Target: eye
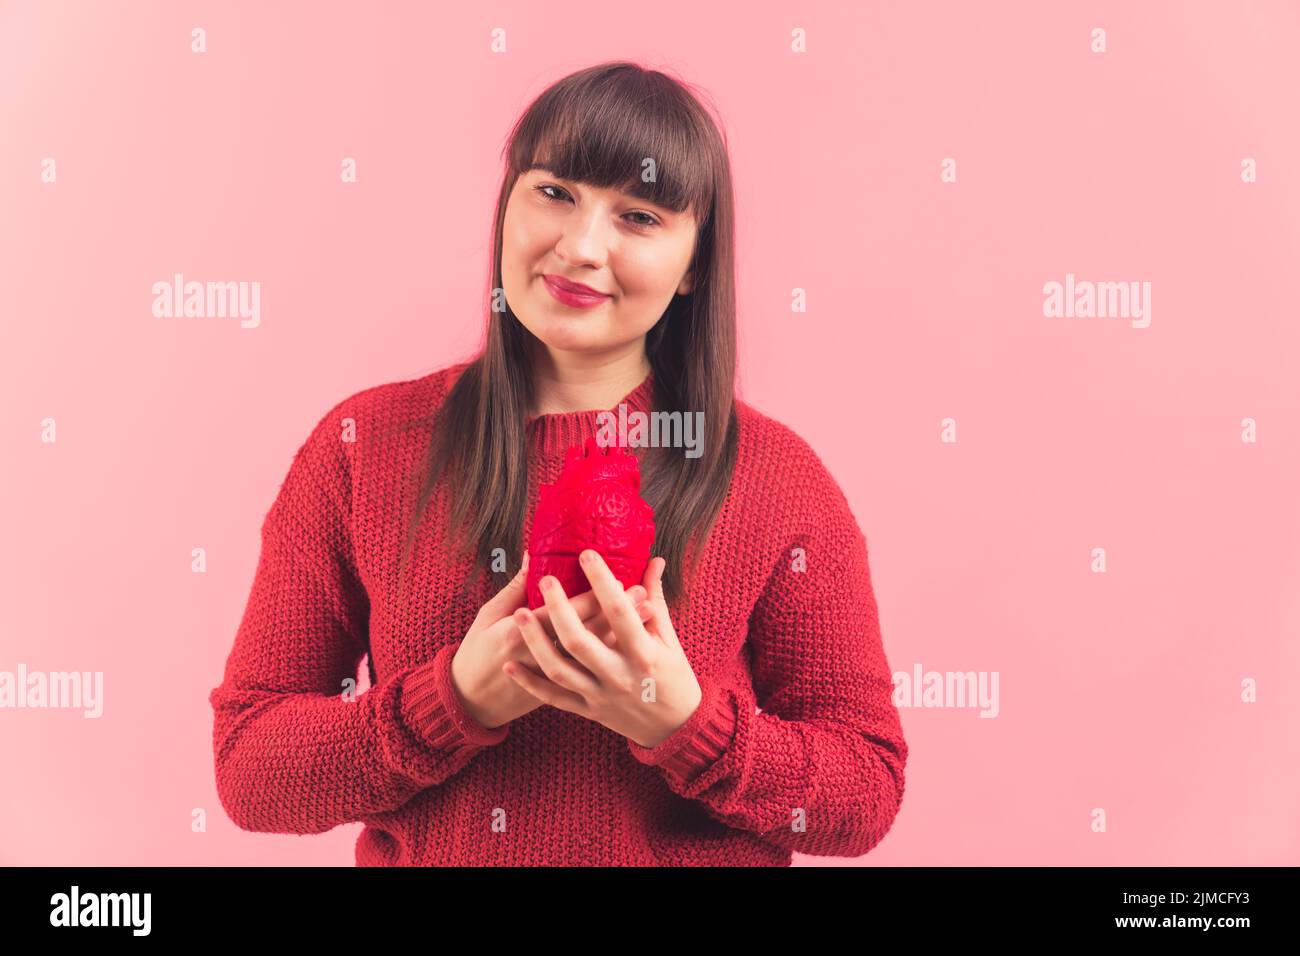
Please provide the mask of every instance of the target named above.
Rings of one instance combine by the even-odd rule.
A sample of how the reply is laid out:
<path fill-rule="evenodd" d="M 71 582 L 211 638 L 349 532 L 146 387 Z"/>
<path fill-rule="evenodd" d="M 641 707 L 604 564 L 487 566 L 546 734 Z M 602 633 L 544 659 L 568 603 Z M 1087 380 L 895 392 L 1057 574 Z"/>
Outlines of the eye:
<path fill-rule="evenodd" d="M 541 184 L 532 188 L 545 198 L 553 202 L 562 201 L 557 197 L 553 196 L 545 191 L 549 189 L 555 189 L 564 192 L 560 187 L 549 184 Z"/>
<path fill-rule="evenodd" d="M 650 214 L 642 211 L 636 211 L 627 215 L 644 216 L 649 218 L 650 222 L 644 222 L 634 223 L 634 225 L 645 227 L 653 227 L 659 225 L 658 220 Z"/>
<path fill-rule="evenodd" d="M 551 184 L 544 183 L 531 187 L 548 201 L 555 203 L 564 202 L 568 195 L 564 188 Z M 656 227 L 660 225 L 659 220 L 649 213 L 640 210 L 625 214 L 629 216 L 644 216 L 650 221 L 633 221 L 628 224 L 641 229 L 647 229 Z M 552 195 L 546 190 L 557 190 L 564 198 Z"/>

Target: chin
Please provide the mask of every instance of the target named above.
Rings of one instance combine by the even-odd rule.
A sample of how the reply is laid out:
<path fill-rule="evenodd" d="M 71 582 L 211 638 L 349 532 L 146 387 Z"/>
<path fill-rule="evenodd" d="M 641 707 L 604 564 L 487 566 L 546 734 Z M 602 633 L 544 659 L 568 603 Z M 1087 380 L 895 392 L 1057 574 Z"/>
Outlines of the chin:
<path fill-rule="evenodd" d="M 553 329 L 547 329 L 545 334 L 537 336 L 546 346 L 556 350 L 574 352 L 595 351 L 606 347 L 606 343 L 602 338 L 590 335 Z"/>
<path fill-rule="evenodd" d="M 603 347 L 609 338 L 607 323 L 595 316 L 547 311 L 530 331 L 547 345 L 557 349 L 580 350 Z"/>

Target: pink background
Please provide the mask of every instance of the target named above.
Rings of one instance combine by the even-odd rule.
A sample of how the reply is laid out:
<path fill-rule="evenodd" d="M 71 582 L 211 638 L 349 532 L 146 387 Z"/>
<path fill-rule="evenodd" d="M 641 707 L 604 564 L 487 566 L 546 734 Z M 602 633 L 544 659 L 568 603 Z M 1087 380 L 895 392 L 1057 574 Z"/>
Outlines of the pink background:
<path fill-rule="evenodd" d="M 804 435 L 840 482 L 867 537 L 886 647 L 893 670 L 998 672 L 999 716 L 959 708 L 903 710 L 910 755 L 903 808 L 887 839 L 861 862 L 798 857 L 797 864 L 1300 864 L 1300 508 L 1300 340 L 1295 282 L 1300 252 L 1300 13 L 1295 3 L 748 3 L 741 17 L 673 0 L 648 7 L 611 4 L 0 3 L 0 305 L 6 317 L 0 399 L 4 462 L 1 669 L 103 671 L 105 712 L 0 710 L 0 862 L 11 864 L 351 864 L 358 823 L 313 838 L 245 833 L 228 821 L 215 796 L 209 703 L 253 581 L 260 523 L 301 440 L 332 403 L 371 384 L 416 377 L 471 354 L 481 334 L 500 150 L 512 121 L 545 84 L 591 63 L 624 57 L 671 70 L 711 94 L 726 124 L 737 183 L 742 397 Z M 191 279 L 261 282 L 261 326 L 243 330 L 237 319 L 153 318 L 151 285 L 178 272 Z M 1043 284 L 1071 272 L 1081 279 L 1151 282 L 1152 323 L 1043 316 Z M 207 29 L 207 53 L 189 52 L 193 26 Z M 357 159 L 358 183 L 339 181 L 344 156 Z M 40 442 L 43 418 L 57 419 L 58 444 Z M 790 52 L 793 27 L 808 31 L 808 53 Z M 190 572 L 193 547 L 207 549 L 207 574 Z M 506 29 L 507 53 L 489 52 L 492 28 Z M 791 313 L 793 288 L 807 289 L 808 313 Z M 1258 183 L 1241 182 L 1242 158 L 1257 160 Z M 1258 421 L 1258 443 L 1240 441 L 1244 417 Z M 1089 50 L 1094 26 L 1107 29 L 1107 52 Z M 939 181 L 944 157 L 957 160 L 957 183 Z M 1089 569 L 1094 547 L 1107 549 L 1107 573 Z M 1258 702 L 1241 702 L 1242 679 L 1257 681 Z M 44 158 L 57 161 L 57 183 L 40 182 Z M 956 420 L 958 442 L 941 441 L 943 419 Z M 191 831 L 194 809 L 207 811 L 207 832 Z M 1092 831 L 1092 809 L 1106 810 L 1106 832 Z"/>

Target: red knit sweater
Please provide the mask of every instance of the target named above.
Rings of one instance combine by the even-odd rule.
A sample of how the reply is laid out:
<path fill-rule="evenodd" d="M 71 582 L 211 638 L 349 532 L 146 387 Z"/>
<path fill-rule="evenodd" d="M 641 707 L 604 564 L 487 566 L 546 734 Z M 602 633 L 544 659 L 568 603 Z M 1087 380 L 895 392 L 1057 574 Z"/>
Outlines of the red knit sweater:
<path fill-rule="evenodd" d="M 676 632 L 704 693 L 698 709 L 676 733 L 649 750 L 591 720 L 545 705 L 499 728 L 487 729 L 471 720 L 449 680 L 449 663 L 482 604 L 498 589 L 486 576 L 464 601 L 455 595 L 473 566 L 444 547 L 448 501 L 444 485 L 433 495 L 413 553 L 409 597 L 396 600 L 396 567 L 415 494 L 407 480 L 427 454 L 427 418 L 465 366 L 462 362 L 418 379 L 372 387 L 344 399 L 322 418 L 298 451 L 261 528 L 261 554 L 222 683 L 212 691 L 216 779 L 220 802 L 239 828 L 271 833 L 318 834 L 345 823 L 364 822 L 355 853 L 357 865 L 790 865 L 792 852 L 841 857 L 863 856 L 887 834 L 901 804 L 907 753 L 879 628 L 865 541 L 841 490 L 811 448 L 790 429 L 737 399 L 740 453 L 731 486 L 687 597 L 669 606 Z M 598 432 L 596 411 L 529 417 L 530 466 L 526 540 L 540 484 L 556 480 L 568 446 Z M 632 411 L 652 409 L 653 375 L 623 399 Z M 347 692 L 368 650 L 374 681 L 363 693 Z"/>

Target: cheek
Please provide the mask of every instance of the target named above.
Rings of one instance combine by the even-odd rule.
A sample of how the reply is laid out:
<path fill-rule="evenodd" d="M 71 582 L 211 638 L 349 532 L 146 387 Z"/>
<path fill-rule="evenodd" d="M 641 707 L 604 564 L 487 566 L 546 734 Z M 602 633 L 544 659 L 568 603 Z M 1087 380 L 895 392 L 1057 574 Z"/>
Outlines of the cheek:
<path fill-rule="evenodd" d="M 507 219 L 504 225 L 502 237 L 503 243 L 503 262 L 508 262 L 513 267 L 517 268 L 526 263 L 530 250 L 530 231 L 520 217 L 514 216 Z"/>
<path fill-rule="evenodd" d="M 628 252 L 622 259 L 619 270 L 620 286 L 628 296 L 643 296 L 657 299 L 673 293 L 686 266 L 681 262 L 680 249 L 648 245 Z"/>
<path fill-rule="evenodd" d="M 544 218 L 539 216 L 524 203 L 512 203 L 507 211 L 503 226 L 503 258 L 510 258 L 518 267 L 531 269 L 533 265 L 546 250 L 548 241 L 548 227 Z"/>

